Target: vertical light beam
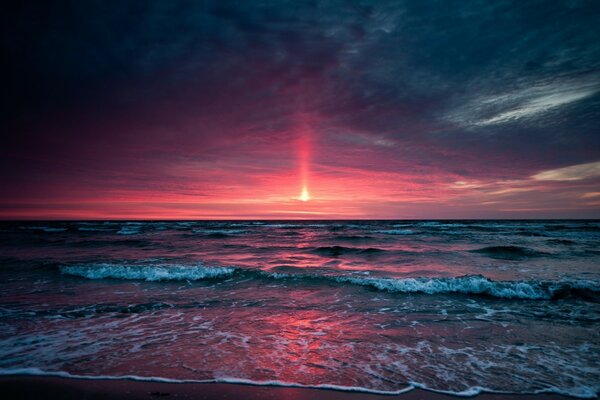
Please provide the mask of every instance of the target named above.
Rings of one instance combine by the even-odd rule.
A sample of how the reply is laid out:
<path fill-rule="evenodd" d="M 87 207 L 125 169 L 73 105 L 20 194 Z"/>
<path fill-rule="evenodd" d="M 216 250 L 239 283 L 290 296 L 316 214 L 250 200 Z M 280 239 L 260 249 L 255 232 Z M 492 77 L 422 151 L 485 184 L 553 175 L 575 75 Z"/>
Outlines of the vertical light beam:
<path fill-rule="evenodd" d="M 306 202 L 311 199 L 309 192 L 309 173 L 310 151 L 310 143 L 311 131 L 310 126 L 305 115 L 300 115 L 300 126 L 298 139 L 299 169 L 301 184 L 301 194 L 297 199 Z"/>

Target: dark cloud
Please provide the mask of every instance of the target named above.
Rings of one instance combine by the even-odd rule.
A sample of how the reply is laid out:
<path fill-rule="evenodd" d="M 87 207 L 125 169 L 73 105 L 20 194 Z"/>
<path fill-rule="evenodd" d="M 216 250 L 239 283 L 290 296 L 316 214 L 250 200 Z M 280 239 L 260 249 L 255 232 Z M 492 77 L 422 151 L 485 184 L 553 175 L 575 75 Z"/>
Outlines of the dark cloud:
<path fill-rule="evenodd" d="M 407 171 L 415 182 L 435 182 L 438 186 L 457 180 L 489 181 L 526 178 L 541 171 L 600 160 L 600 45 L 600 4 L 595 1 L 355 1 L 116 1 L 4 2 L 0 12 L 3 92 L 0 183 L 14 186 L 10 193 L 2 193 L 7 201 L 51 192 L 113 189 L 186 191 L 186 178 L 171 173 L 198 164 L 233 181 L 232 174 L 244 172 L 246 182 L 261 182 L 260 174 L 291 174 L 296 166 L 298 136 L 310 135 L 313 170 L 338 175 L 349 168 L 379 173 Z M 212 187 L 214 177 L 206 178 L 206 188 Z M 210 190 L 191 190 L 198 195 Z"/>

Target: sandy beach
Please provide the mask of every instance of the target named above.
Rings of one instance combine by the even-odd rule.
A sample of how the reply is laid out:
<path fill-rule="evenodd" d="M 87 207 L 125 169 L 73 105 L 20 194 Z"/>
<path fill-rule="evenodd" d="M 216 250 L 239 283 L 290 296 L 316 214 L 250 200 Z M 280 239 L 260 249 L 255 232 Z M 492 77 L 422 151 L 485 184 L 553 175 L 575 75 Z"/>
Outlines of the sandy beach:
<path fill-rule="evenodd" d="M 65 400 L 78 399 L 94 400 L 107 399 L 161 399 L 165 398 L 209 400 L 224 399 L 235 399 L 256 400 L 260 399 L 317 400 L 388 400 L 394 399 L 403 400 L 446 400 L 463 398 L 420 390 L 416 390 L 396 396 L 346 392 L 320 389 L 294 388 L 213 383 L 205 384 L 184 384 L 149 382 L 139 382 L 127 380 L 91 380 L 49 377 L 11 376 L 9 377 L 0 377 L 0 387 L 2 398 L 10 400 L 57 399 Z M 471 398 L 479 400 L 548 400 L 570 399 L 570 397 L 551 394 L 525 395 L 482 394 Z"/>

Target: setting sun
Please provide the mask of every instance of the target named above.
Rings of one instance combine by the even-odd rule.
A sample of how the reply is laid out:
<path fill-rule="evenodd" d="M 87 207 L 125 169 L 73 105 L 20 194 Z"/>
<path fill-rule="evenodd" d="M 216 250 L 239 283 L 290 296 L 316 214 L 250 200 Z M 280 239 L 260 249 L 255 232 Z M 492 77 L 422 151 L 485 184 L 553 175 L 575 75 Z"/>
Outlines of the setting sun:
<path fill-rule="evenodd" d="M 306 202 L 311 199 L 307 188 L 305 187 L 303 187 L 301 195 L 300 194 L 299 200 Z"/>

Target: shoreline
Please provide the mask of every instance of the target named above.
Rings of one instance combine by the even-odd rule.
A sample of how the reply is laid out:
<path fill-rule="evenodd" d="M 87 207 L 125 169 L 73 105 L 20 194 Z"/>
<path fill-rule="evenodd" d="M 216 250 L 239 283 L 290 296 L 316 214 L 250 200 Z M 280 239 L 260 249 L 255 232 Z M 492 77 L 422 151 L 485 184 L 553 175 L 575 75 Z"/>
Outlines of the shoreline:
<path fill-rule="evenodd" d="M 481 400 L 560 400 L 574 399 L 572 397 L 555 394 L 496 394 L 486 393 L 466 397 L 444 394 L 418 389 L 396 395 L 343 391 L 330 389 L 271 386 L 261 386 L 239 383 L 177 383 L 138 381 L 125 379 L 84 379 L 80 378 L 18 375 L 0 376 L 0 392 L 3 398 L 11 400 L 56 399 L 72 400 L 79 399 L 93 400 L 108 399 L 131 399 L 138 400 L 163 399 L 167 398 L 208 400 L 225 399 L 242 399 L 247 400 L 270 399 L 319 400 L 427 400 L 447 400 L 465 398 Z"/>

